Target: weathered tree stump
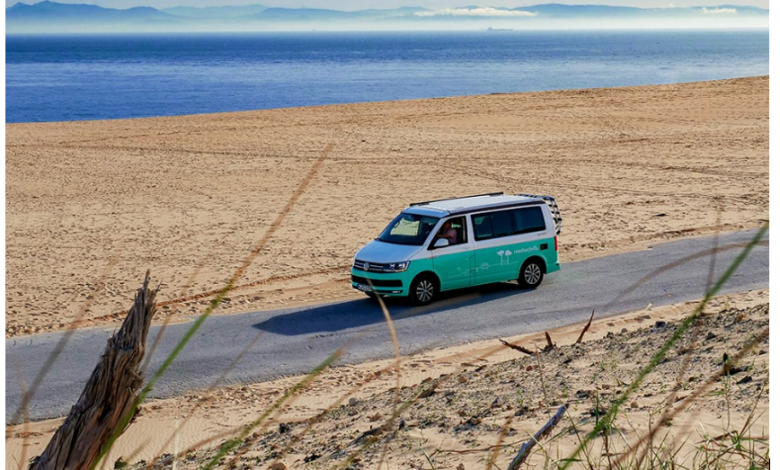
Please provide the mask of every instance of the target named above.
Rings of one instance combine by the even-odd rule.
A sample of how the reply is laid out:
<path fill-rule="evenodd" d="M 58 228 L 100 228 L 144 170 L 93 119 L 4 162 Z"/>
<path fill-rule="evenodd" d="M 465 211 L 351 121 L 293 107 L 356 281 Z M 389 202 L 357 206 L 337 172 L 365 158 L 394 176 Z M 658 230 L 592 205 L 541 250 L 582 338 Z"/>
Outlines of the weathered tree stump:
<path fill-rule="evenodd" d="M 130 414 L 135 411 L 135 404 L 144 381 L 139 366 L 144 357 L 148 331 L 156 309 L 155 298 L 158 289 L 149 290 L 149 272 L 147 271 L 143 284 L 136 294 L 133 305 L 120 329 L 108 342 L 107 346 L 77 402 L 62 425 L 54 435 L 43 453 L 32 461 L 30 470 L 88 470 L 94 467 L 110 440 L 125 430 L 118 427 L 130 422 Z"/>

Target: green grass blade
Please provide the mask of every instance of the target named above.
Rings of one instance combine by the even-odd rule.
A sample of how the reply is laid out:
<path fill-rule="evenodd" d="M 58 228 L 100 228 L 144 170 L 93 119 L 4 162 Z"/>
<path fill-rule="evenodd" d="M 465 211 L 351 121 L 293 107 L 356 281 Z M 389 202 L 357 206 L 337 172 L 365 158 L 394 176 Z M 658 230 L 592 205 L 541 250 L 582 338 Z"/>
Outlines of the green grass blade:
<path fill-rule="evenodd" d="M 768 230 L 770 224 L 766 223 L 759 230 L 743 250 L 739 253 L 713 286 L 709 289 L 692 314 L 686 317 L 663 346 L 655 353 L 646 366 L 642 368 L 639 374 L 624 392 L 612 405 L 604 417 L 599 420 L 593 430 L 586 435 L 584 439 L 561 468 L 561 470 L 568 468 L 571 463 L 583 450 L 587 444 L 595 438 L 614 421 L 620 408 L 632 393 L 636 391 L 644 379 L 665 357 L 668 352 L 674 345 L 690 328 L 701 313 L 708 302 L 724 285 L 746 258 L 751 251 L 761 240 Z"/>

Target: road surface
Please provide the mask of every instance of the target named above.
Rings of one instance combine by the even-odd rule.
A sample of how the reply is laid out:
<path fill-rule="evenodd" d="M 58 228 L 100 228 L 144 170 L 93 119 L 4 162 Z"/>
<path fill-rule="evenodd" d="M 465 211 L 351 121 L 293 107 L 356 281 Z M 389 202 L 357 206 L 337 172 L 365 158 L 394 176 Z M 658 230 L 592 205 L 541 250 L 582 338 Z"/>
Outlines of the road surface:
<path fill-rule="evenodd" d="M 516 284 L 506 283 L 450 293 L 428 307 L 414 307 L 393 299 L 388 304 L 399 339 L 402 355 L 432 348 L 534 332 L 587 320 L 593 308 L 598 318 L 644 308 L 650 303 L 657 306 L 702 298 L 707 282 L 712 257 L 705 256 L 664 271 L 621 298 L 621 293 L 650 273 L 695 253 L 711 250 L 714 237 L 701 237 L 659 244 L 646 251 L 634 252 L 563 264 L 560 271 L 547 276 L 539 288 L 532 291 L 519 289 Z M 393 346 L 383 314 L 375 301 L 365 299 L 291 309 L 208 318 L 153 391 L 151 397 L 170 397 L 192 389 L 208 388 L 248 346 L 253 345 L 220 385 L 260 382 L 286 375 L 306 373 L 338 348 L 349 346 L 339 364 L 358 363 L 393 356 Z M 77 400 L 113 329 L 90 329 L 75 332 L 45 378 L 30 404 L 29 411 L 32 421 L 63 416 Z M 18 370 L 26 384 L 31 384 L 64 332 L 6 339 L 6 421 L 9 425 L 21 401 Z M 722 293 L 768 288 L 769 275 L 768 234 L 761 245 L 757 246 L 724 287 Z M 168 326 L 149 369 L 154 371 L 192 324 L 184 323 Z M 719 235 L 719 246 L 748 242 L 757 231 L 747 231 Z M 733 248 L 716 254 L 716 275 L 723 272 L 740 250 Z M 152 327 L 150 345 L 159 331 L 159 327 Z"/>

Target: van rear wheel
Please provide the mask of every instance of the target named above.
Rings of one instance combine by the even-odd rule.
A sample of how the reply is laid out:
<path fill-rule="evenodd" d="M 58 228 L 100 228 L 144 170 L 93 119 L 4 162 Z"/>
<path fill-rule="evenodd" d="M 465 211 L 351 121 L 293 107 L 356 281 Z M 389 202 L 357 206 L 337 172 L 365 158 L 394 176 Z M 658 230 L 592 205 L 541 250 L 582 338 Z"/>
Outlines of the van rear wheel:
<path fill-rule="evenodd" d="M 432 276 L 427 274 L 416 277 L 410 286 L 409 297 L 412 303 L 416 305 L 424 305 L 432 302 L 438 293 L 438 285 L 437 280 Z"/>
<path fill-rule="evenodd" d="M 541 263 L 535 259 L 529 259 L 522 265 L 518 279 L 518 284 L 522 287 L 532 289 L 538 287 L 541 283 L 544 276 L 544 272 Z"/>

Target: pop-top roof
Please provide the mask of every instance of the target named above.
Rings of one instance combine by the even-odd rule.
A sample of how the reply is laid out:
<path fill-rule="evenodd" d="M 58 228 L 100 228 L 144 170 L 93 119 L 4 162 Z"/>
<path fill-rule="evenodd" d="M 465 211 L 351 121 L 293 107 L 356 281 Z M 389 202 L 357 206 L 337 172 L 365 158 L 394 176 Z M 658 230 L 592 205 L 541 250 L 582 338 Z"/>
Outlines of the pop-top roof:
<path fill-rule="evenodd" d="M 424 215 L 445 216 L 451 214 L 476 211 L 514 205 L 520 205 L 524 203 L 543 203 L 543 200 L 535 197 L 512 195 L 505 195 L 502 193 L 487 194 L 414 203 L 404 212 L 418 213 Z"/>

